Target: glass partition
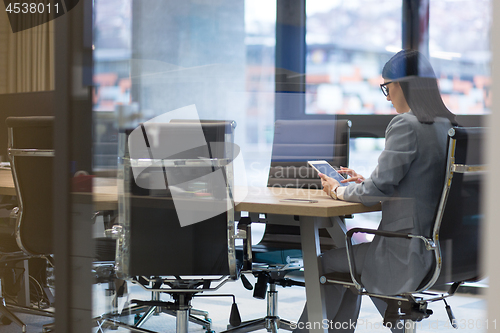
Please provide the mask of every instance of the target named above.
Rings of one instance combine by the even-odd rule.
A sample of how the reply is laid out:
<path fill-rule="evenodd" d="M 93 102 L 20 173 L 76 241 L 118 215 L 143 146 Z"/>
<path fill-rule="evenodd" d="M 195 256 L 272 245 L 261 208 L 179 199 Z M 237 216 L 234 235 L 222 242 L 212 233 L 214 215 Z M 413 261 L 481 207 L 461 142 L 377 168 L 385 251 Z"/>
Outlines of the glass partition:
<path fill-rule="evenodd" d="M 167 112 L 189 105 L 195 105 L 200 119 L 227 119 L 236 121 L 235 142 L 239 145 L 247 161 L 246 168 L 249 177 L 260 184 L 266 184 L 267 172 L 259 160 L 270 156 L 274 118 L 274 100 L 276 1 L 242 1 L 229 5 L 214 1 L 198 7 L 194 4 L 174 5 L 168 2 L 160 2 L 152 8 L 140 1 L 106 1 L 96 0 L 95 5 L 94 52 L 94 170 L 100 174 L 111 174 L 116 170 L 118 133 L 119 128 L 131 127 Z M 155 16 L 147 20 L 142 13 L 154 12 L 154 8 L 161 11 Z"/>
<path fill-rule="evenodd" d="M 165 190 L 145 190 L 136 185 L 123 187 L 123 179 L 130 179 L 131 173 L 123 168 L 125 152 L 129 148 L 125 133 L 141 133 L 141 124 L 148 134 L 155 138 L 155 124 L 182 121 L 198 125 L 217 120 L 229 121 L 234 131 L 231 136 L 238 153 L 232 165 L 231 179 L 236 185 L 266 186 L 268 176 L 274 125 L 276 18 L 276 0 L 262 0 L 234 1 L 230 0 L 186 1 L 94 0 L 94 18 L 93 165 L 93 173 L 99 179 L 95 191 L 110 191 L 117 195 L 122 203 L 132 196 L 144 195 L 144 191 L 149 191 L 151 202 L 163 200 Z M 168 294 L 145 290 L 145 286 L 154 288 L 154 281 L 126 282 L 126 288 L 106 278 L 111 272 L 108 265 L 94 265 L 97 282 L 94 286 L 93 315 L 97 317 L 107 313 L 120 312 L 130 304 L 131 299 L 169 301 Z M 111 229 L 115 224 L 131 229 L 145 226 L 137 217 L 137 211 L 148 209 L 138 205 L 132 207 L 121 204 L 118 211 L 104 209 L 93 226 L 93 235 L 98 248 L 106 246 L 102 238 L 104 234 L 116 238 L 120 236 L 119 228 Z M 146 329 L 175 331 L 175 318 L 148 317 L 154 312 L 139 311 L 120 318 L 124 324 L 142 326 Z M 189 207 L 216 206 L 205 191 L 210 182 L 191 182 L 188 187 L 178 186 L 179 191 L 192 200 Z M 226 309 L 220 312 L 211 310 L 210 315 L 214 323 L 212 329 L 222 331 L 227 323 Z M 193 305 L 203 309 L 212 303 L 200 297 Z M 197 229 L 200 237 L 205 237 L 213 231 L 209 226 L 207 230 Z M 181 249 L 183 240 L 174 236 L 167 243 L 176 242 Z M 155 251 L 152 244 L 149 250 L 160 258 L 168 254 Z M 186 173 L 193 168 L 177 168 L 169 169 Z M 184 197 L 171 193 L 174 200 L 182 201 Z M 129 235 L 131 243 L 141 240 Z M 128 331 L 127 326 L 121 326 L 118 331 Z M 154 224 L 155 216 L 145 218 Z M 107 323 L 102 327 L 108 329 L 114 326 Z M 195 138 L 200 139 L 202 125 Z M 118 193 L 113 192 L 112 186 L 118 186 Z M 191 229 L 187 227 L 181 230 L 188 234 Z M 142 262 L 140 257 L 130 263 Z M 131 203 L 147 201 L 141 198 Z M 131 215 L 137 220 L 130 224 Z M 171 216 L 179 213 L 176 207 Z M 150 142 L 152 148 L 158 142 Z M 224 247 L 220 239 L 216 243 Z M 169 218 L 176 225 L 175 219 Z"/>
<path fill-rule="evenodd" d="M 234 185 L 266 186 L 268 177 L 274 131 L 275 109 L 276 0 L 143 1 L 139 0 L 94 0 L 93 173 L 103 181 L 105 191 L 122 185 L 123 176 L 119 170 L 124 151 L 119 144 L 124 132 L 140 129 L 139 124 L 161 122 L 166 119 L 234 121 L 234 142 L 240 149 L 240 159 L 234 162 Z M 304 114 L 315 116 L 396 114 L 380 91 L 382 65 L 402 46 L 402 0 L 306 0 L 306 85 Z M 430 57 L 439 77 L 444 99 L 452 111 L 462 114 L 481 114 L 489 112 L 489 48 L 486 42 L 489 28 L 489 1 L 478 1 L 475 9 L 466 1 L 431 2 L 430 31 Z M 127 288 L 102 278 L 94 287 L 94 316 L 121 310 L 131 303 L 132 298 L 169 301 L 129 283 Z M 349 165 L 365 176 L 370 175 L 384 146 L 384 139 L 352 138 Z M 145 328 L 175 331 L 175 321 L 172 317 L 166 326 L 159 325 L 153 311 L 146 316 L 129 316 L 128 324 L 144 323 Z M 95 220 L 93 237 L 97 239 L 119 219 L 111 207 Z M 197 300 L 197 305 L 210 308 L 215 331 L 224 331 L 226 314 L 212 309 L 219 305 L 214 302 Z M 374 227 L 380 221 L 381 213 L 359 215 L 345 221 L 349 226 Z M 468 24 L 441 20 L 449 10 L 456 17 L 466 16 Z M 301 308 L 287 308 L 286 317 L 296 319 Z M 477 40 L 467 37 L 467 45 L 457 45 L 456 39 L 472 35 L 481 37 Z M 201 184 L 193 184 L 187 191 L 200 195 Z M 98 278 L 110 273 L 106 265 L 96 271 Z M 446 29 L 456 23 L 458 28 L 451 32 Z M 469 24 L 475 32 L 463 31 Z M 118 196 L 123 200 L 125 193 L 119 191 Z M 488 19 L 479 23 L 481 14 Z M 295 294 L 302 301 L 304 294 Z"/>

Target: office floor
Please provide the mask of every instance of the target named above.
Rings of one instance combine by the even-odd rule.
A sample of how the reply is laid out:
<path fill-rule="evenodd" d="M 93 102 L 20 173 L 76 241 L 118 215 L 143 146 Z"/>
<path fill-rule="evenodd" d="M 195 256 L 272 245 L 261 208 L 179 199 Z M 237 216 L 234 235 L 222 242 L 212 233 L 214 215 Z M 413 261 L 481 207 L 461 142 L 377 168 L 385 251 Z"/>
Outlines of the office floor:
<path fill-rule="evenodd" d="M 429 305 L 434 312 L 431 317 L 417 324 L 417 333 L 432 333 L 437 331 L 450 332 L 471 333 L 486 332 L 486 325 L 493 328 L 500 323 L 486 321 L 486 303 L 482 295 L 459 294 L 447 299 L 454 313 L 460 330 L 453 329 L 449 323 L 443 301 Z M 253 298 L 253 292 L 245 289 L 240 280 L 227 283 L 213 294 L 235 294 L 240 314 L 243 321 L 264 317 L 266 313 L 266 301 Z M 209 311 L 212 322 L 212 329 L 217 333 L 226 330 L 229 319 L 232 299 L 228 297 L 218 297 L 214 298 L 200 297 L 193 300 L 192 304 L 194 308 Z M 295 321 L 300 317 L 305 301 L 305 289 L 301 287 L 289 287 L 285 288 L 278 286 L 278 315 L 282 318 Z M 365 297 L 362 302 L 361 311 L 356 332 L 372 332 L 389 333 L 390 330 L 382 326 L 382 318 L 369 298 Z M 144 324 L 143 328 L 162 333 L 175 333 L 176 322 L 175 318 L 164 314 L 153 316 Z M 109 307 L 111 298 L 104 295 L 107 284 L 94 285 L 94 307 L 93 311 L 95 316 L 105 313 Z M 27 324 L 27 333 L 42 333 L 43 324 L 51 323 L 53 319 L 32 316 L 18 313 L 19 318 Z M 129 292 L 128 297 L 119 298 L 119 306 L 123 307 L 128 300 L 137 299 L 147 300 L 151 298 L 150 293 L 135 285 L 129 284 Z M 372 227 L 381 217 L 377 215 L 361 214 L 354 220 L 348 220 L 347 223 L 354 223 L 359 226 Z M 6 326 L 0 324 L 0 333 L 17 333 L 21 332 L 20 328 L 13 324 Z M 253 227 L 252 238 L 257 242 L 262 236 L 264 229 L 257 224 Z M 190 323 L 189 332 L 206 332 L 201 327 Z M 107 332 L 125 333 L 130 330 L 120 328 L 116 330 L 107 330 Z M 123 322 L 133 323 L 133 316 L 123 318 Z M 165 301 L 170 301 L 169 295 L 163 295 L 161 299 Z M 251 283 L 255 282 L 254 276 L 247 276 Z M 103 230 L 95 230 L 96 235 L 102 235 Z M 258 332 L 266 332 L 264 329 Z M 97 328 L 92 331 L 98 332 Z"/>
<path fill-rule="evenodd" d="M 455 330 L 450 326 L 443 302 L 436 302 L 429 307 L 435 312 L 431 317 L 417 324 L 417 332 L 423 333 L 444 332 L 456 332 L 469 333 L 486 332 L 486 304 L 484 299 L 481 295 L 461 294 L 449 298 L 448 302 L 452 308 L 459 326 L 459 330 Z M 218 290 L 216 294 L 234 294 L 243 321 L 265 316 L 266 308 L 266 301 L 252 298 L 252 291 L 245 290 L 240 281 L 227 283 Z M 208 298 L 194 298 L 192 303 L 195 308 L 209 311 L 213 326 L 212 328 L 216 333 L 225 330 L 228 322 L 232 298 Z M 278 314 L 283 318 L 296 321 L 302 310 L 305 299 L 305 290 L 301 287 L 278 287 L 279 303 Z M 361 311 L 356 332 L 390 332 L 390 330 L 382 326 L 382 319 L 368 297 L 363 299 Z M 167 315 L 163 314 L 157 316 L 153 316 L 144 324 L 143 328 L 159 332 L 175 332 L 175 318 Z M 103 284 L 94 286 L 94 314 L 98 315 L 105 311 L 110 298 L 104 296 L 104 290 L 107 286 Z M 41 333 L 43 324 L 50 323 L 51 319 L 19 314 L 20 318 L 28 324 L 28 333 Z M 120 306 L 124 305 L 126 301 L 134 298 L 145 299 L 150 298 L 150 293 L 137 286 L 129 286 L 129 295 L 120 300 Z M 12 324 L 7 326 L 0 325 L 0 333 L 20 333 L 20 328 Z M 199 326 L 190 323 L 189 332 L 203 332 L 206 331 Z M 107 332 L 121 333 L 130 331 L 125 329 L 120 329 Z M 169 301 L 169 295 L 164 295 L 161 300 Z M 133 321 L 133 316 L 124 319 L 130 323 Z M 496 323 L 489 321 L 489 326 L 493 328 Z M 254 282 L 253 277 L 249 277 L 250 282 Z M 266 332 L 264 329 L 258 332 Z"/>

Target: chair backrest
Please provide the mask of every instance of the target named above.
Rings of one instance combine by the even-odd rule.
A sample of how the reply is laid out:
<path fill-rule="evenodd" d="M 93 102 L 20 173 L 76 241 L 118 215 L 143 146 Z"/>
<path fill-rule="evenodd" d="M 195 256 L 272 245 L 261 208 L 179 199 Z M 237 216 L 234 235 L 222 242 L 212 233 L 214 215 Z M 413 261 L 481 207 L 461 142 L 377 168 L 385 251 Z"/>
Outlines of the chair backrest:
<path fill-rule="evenodd" d="M 187 121 L 173 121 L 149 126 L 147 122 L 128 134 L 129 148 L 124 159 L 124 195 L 120 199 L 120 213 L 124 218 L 120 221 L 125 228 L 125 242 L 117 254 L 121 271 L 128 276 L 174 276 L 227 275 L 237 279 L 234 239 L 228 235 L 235 232 L 234 219 L 234 204 L 231 191 L 231 165 L 225 164 L 232 161 L 234 152 L 231 145 L 235 123 L 224 121 L 191 122 Z M 153 140 L 160 146 L 169 144 L 175 146 L 179 143 L 192 142 L 193 136 L 201 137 L 207 142 L 199 146 L 199 141 L 192 146 L 185 146 L 171 155 L 168 150 L 161 150 L 162 157 L 153 147 Z M 138 164 L 137 157 L 149 156 L 141 161 L 150 164 L 138 174 L 134 169 Z M 130 140 L 143 139 L 143 152 L 138 151 L 137 144 L 130 145 Z"/>
<path fill-rule="evenodd" d="M 310 160 L 325 160 L 335 167 L 348 166 L 349 158 L 349 143 L 351 122 L 347 120 L 276 120 L 270 171 L 268 181 L 268 186 L 303 188 L 321 188 L 321 183 L 316 171 L 306 163 Z"/>
<path fill-rule="evenodd" d="M 35 255 L 46 255 L 52 253 L 53 243 L 53 229 L 52 224 L 53 212 L 52 208 L 53 198 L 53 158 L 54 154 L 53 145 L 53 135 L 54 117 L 10 117 L 5 120 L 8 128 L 8 155 L 10 160 L 19 206 L 19 212 L 16 224 L 16 241 L 21 250 L 28 254 Z"/>
<path fill-rule="evenodd" d="M 481 156 L 484 128 L 472 128 L 456 127 L 449 130 L 449 143 L 445 185 L 437 211 L 435 224 L 432 237 L 438 248 L 436 252 L 436 269 L 433 276 L 430 280 L 429 285 L 465 281 L 477 281 L 481 275 L 479 267 L 480 233 L 481 223 L 483 216 L 480 209 L 481 197 L 481 188 L 485 170 Z"/>
<path fill-rule="evenodd" d="M 306 163 L 311 160 L 327 160 L 333 167 L 348 166 L 349 158 L 349 143 L 351 122 L 347 120 L 277 120 L 275 124 L 275 131 L 273 143 L 270 171 L 268 181 L 268 186 L 276 187 L 321 189 L 321 182 L 316 171 Z M 301 249 L 300 234 L 300 228 L 296 226 L 278 225 L 268 221 L 265 232 L 259 246 L 271 251 L 279 249 Z M 334 248 L 335 244 L 326 230 L 320 228 L 320 242 L 322 251 Z"/>

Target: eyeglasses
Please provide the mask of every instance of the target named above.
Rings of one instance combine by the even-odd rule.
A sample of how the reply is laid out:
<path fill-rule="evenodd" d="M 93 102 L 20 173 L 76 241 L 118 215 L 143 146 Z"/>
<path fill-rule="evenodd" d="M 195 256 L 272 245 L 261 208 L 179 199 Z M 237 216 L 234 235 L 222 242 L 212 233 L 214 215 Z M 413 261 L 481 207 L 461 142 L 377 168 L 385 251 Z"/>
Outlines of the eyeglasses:
<path fill-rule="evenodd" d="M 387 86 L 389 84 L 393 82 L 391 81 L 387 81 L 389 82 L 386 82 L 382 84 L 380 84 L 381 89 L 384 95 L 384 96 L 388 96 L 389 94 L 389 90 Z"/>

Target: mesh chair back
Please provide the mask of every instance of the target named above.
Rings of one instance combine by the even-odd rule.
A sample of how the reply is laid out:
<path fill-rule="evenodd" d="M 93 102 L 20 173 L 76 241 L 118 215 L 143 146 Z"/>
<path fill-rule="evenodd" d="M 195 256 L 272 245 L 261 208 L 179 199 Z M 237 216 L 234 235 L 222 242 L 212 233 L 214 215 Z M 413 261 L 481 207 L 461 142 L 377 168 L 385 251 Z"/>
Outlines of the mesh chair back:
<path fill-rule="evenodd" d="M 8 151 L 16 188 L 20 210 L 16 228 L 16 237 L 18 245 L 24 252 L 34 255 L 46 255 L 52 253 L 53 233 L 52 221 L 53 215 L 52 205 L 53 201 L 53 178 L 52 174 L 53 168 L 53 117 L 9 117 L 6 121 L 9 133 L 9 140 Z"/>
<path fill-rule="evenodd" d="M 325 160 L 335 167 L 348 166 L 349 156 L 350 120 L 276 120 L 275 129 L 268 186 L 321 189 L 321 183 L 316 171 L 307 164 L 308 160 Z"/>

